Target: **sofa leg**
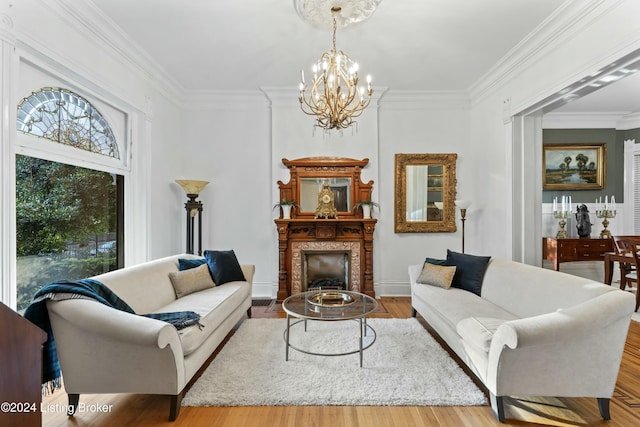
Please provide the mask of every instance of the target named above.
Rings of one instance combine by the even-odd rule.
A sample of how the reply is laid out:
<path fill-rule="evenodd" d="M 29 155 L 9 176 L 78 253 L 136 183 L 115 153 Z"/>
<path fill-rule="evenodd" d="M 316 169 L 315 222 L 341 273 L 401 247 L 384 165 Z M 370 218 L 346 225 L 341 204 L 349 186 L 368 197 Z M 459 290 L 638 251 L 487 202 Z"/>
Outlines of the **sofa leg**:
<path fill-rule="evenodd" d="M 75 413 L 78 407 L 79 399 L 80 394 L 68 394 L 68 402 L 67 415 L 72 417 Z"/>
<path fill-rule="evenodd" d="M 603 419 L 603 420 L 607 421 L 611 419 L 610 412 L 610 399 L 608 398 L 597 398 L 598 406 L 600 414 Z"/>
<path fill-rule="evenodd" d="M 247 317 L 250 318 L 252 317 L 251 312 L 251 307 L 247 309 Z"/>
<path fill-rule="evenodd" d="M 183 397 L 183 392 L 178 393 L 180 394 L 175 395 L 171 395 L 170 411 L 169 416 L 169 421 L 175 421 L 177 418 L 179 414 L 181 406 L 181 402 Z"/>
<path fill-rule="evenodd" d="M 415 318 L 417 315 L 417 311 L 416 309 L 412 307 L 412 312 L 411 316 Z"/>
<path fill-rule="evenodd" d="M 497 396 L 490 392 L 489 391 L 490 397 L 490 403 L 495 417 L 499 422 L 504 423 L 505 421 L 504 411 L 503 396 Z"/>

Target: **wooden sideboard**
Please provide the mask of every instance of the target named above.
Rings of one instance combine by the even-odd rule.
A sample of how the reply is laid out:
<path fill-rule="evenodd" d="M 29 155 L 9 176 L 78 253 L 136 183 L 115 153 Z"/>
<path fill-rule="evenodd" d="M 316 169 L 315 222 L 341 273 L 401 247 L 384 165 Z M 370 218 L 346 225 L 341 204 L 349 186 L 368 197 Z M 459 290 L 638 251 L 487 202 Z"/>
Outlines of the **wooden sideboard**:
<path fill-rule="evenodd" d="M 604 261 L 604 255 L 605 253 L 614 251 L 613 243 L 611 239 L 607 238 L 567 238 L 561 239 L 549 237 L 543 238 L 543 262 L 545 260 L 553 262 L 554 270 L 559 271 L 560 263 L 566 262 L 587 261 Z"/>

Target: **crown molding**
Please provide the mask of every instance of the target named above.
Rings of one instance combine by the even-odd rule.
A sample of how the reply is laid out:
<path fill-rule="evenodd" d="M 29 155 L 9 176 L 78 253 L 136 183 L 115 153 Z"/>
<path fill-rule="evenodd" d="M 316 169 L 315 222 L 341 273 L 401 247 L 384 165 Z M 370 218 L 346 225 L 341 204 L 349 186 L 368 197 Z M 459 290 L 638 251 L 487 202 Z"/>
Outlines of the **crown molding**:
<path fill-rule="evenodd" d="M 286 87 L 270 87 L 261 87 L 260 89 L 266 96 L 272 107 L 285 108 L 299 108 L 300 103 L 298 99 L 300 93 L 298 88 Z M 372 86 L 373 92 L 371 96 L 372 106 L 374 104 L 378 105 L 381 99 L 387 91 L 387 87 Z"/>
<path fill-rule="evenodd" d="M 244 111 L 267 111 L 269 107 L 269 101 L 265 93 L 259 90 L 251 91 L 223 91 L 211 90 L 209 91 L 195 90 L 184 92 L 183 108 L 186 110 L 193 110 L 210 109 L 221 110 Z"/>
<path fill-rule="evenodd" d="M 389 90 L 384 96 L 380 103 L 381 108 L 396 110 L 418 110 L 447 109 L 462 109 L 466 110 L 470 109 L 470 99 L 467 91 L 434 91 L 412 90 Z"/>
<path fill-rule="evenodd" d="M 640 113 L 616 112 L 609 112 L 605 113 L 597 112 L 571 113 L 562 113 L 549 113 L 544 115 L 542 125 L 543 129 L 607 129 L 626 130 L 640 128 Z"/>
<path fill-rule="evenodd" d="M 473 105 L 487 96 L 498 87 L 502 85 L 530 63 L 537 60 L 540 55 L 557 44 L 573 37 L 581 29 L 589 25 L 600 16 L 604 14 L 612 7 L 618 4 L 621 0 L 614 1 L 612 5 L 598 9 L 607 0 L 573 0 L 564 3 L 512 49 L 475 83 L 469 89 L 471 101 Z"/>
<path fill-rule="evenodd" d="M 157 91 L 165 96 L 169 101 L 179 104 L 184 100 L 184 88 L 155 61 L 148 53 L 132 40 L 107 16 L 91 2 L 82 2 L 75 0 L 47 0 L 40 3 L 48 8 L 83 37 L 92 40 L 97 40 L 105 46 L 105 52 L 122 64 L 129 71 L 133 72 L 141 79 L 150 83 Z M 82 74 L 95 77 L 95 73 L 70 60 L 63 50 L 54 50 L 44 42 L 32 38 L 24 31 L 20 31 L 20 38 L 27 41 L 45 55 L 76 70 L 81 70 Z"/>
<path fill-rule="evenodd" d="M 14 23 L 14 5 L 7 3 L 0 5 L 0 41 L 5 41 L 10 43 L 13 45 L 15 44 Z"/>
<path fill-rule="evenodd" d="M 640 129 L 640 111 L 635 113 L 629 114 L 623 117 L 619 120 L 616 129 L 621 130 Z"/>

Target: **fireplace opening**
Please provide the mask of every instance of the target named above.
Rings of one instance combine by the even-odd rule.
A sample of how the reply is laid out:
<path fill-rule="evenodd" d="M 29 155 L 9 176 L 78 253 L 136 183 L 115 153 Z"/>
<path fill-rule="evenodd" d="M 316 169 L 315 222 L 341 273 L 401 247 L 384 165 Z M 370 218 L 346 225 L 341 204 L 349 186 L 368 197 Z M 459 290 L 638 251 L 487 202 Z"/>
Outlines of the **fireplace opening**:
<path fill-rule="evenodd" d="M 304 251 L 302 255 L 303 262 L 302 287 L 302 292 L 319 288 L 326 289 L 350 290 L 349 281 L 350 276 L 349 269 L 350 251 Z"/>

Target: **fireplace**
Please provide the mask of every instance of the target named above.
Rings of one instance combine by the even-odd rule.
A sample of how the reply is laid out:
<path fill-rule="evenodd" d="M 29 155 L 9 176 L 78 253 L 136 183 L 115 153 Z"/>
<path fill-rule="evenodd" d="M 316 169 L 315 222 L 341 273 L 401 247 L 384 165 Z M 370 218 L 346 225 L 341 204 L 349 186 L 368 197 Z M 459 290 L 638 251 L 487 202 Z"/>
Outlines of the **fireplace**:
<path fill-rule="evenodd" d="M 349 251 L 317 251 L 303 251 L 302 256 L 302 269 L 303 267 L 301 290 L 306 291 L 320 288 L 324 289 L 349 290 L 349 265 L 350 255 Z"/>
<path fill-rule="evenodd" d="M 358 201 L 371 200 L 373 181 L 361 182 L 361 171 L 368 163 L 368 159 L 361 160 L 335 157 L 311 157 L 292 160 L 283 159 L 283 163 L 290 171 L 290 182 L 278 181 L 280 200 L 293 200 L 298 204 L 287 217 L 283 215 L 275 220 L 278 234 L 278 287 L 277 298 L 279 302 L 290 296 L 318 286 L 345 289 L 375 297 L 373 281 L 373 235 L 377 219 L 363 216 L 362 210 L 353 208 L 352 204 Z M 330 183 L 333 194 L 333 215 L 316 218 L 316 207 L 320 206 L 320 193 L 315 183 Z"/>
<path fill-rule="evenodd" d="M 373 225 L 376 220 L 318 220 L 312 221 L 278 220 L 280 235 L 280 273 L 281 285 L 278 292 L 278 300 L 308 290 L 310 280 L 338 277 L 344 281 L 345 289 L 374 296 L 372 274 L 372 243 Z M 309 264 L 321 271 L 341 271 L 336 274 L 309 277 Z M 340 268 L 344 264 L 344 271 Z"/>
<path fill-rule="evenodd" d="M 320 241 L 292 241 L 291 246 L 291 295 L 307 291 L 310 287 L 318 286 L 319 281 L 325 281 L 323 288 L 328 287 L 329 281 L 343 282 L 341 284 L 333 283 L 333 287 L 341 286 L 342 289 L 361 292 L 361 259 L 360 254 L 362 246 L 360 242 Z"/>

